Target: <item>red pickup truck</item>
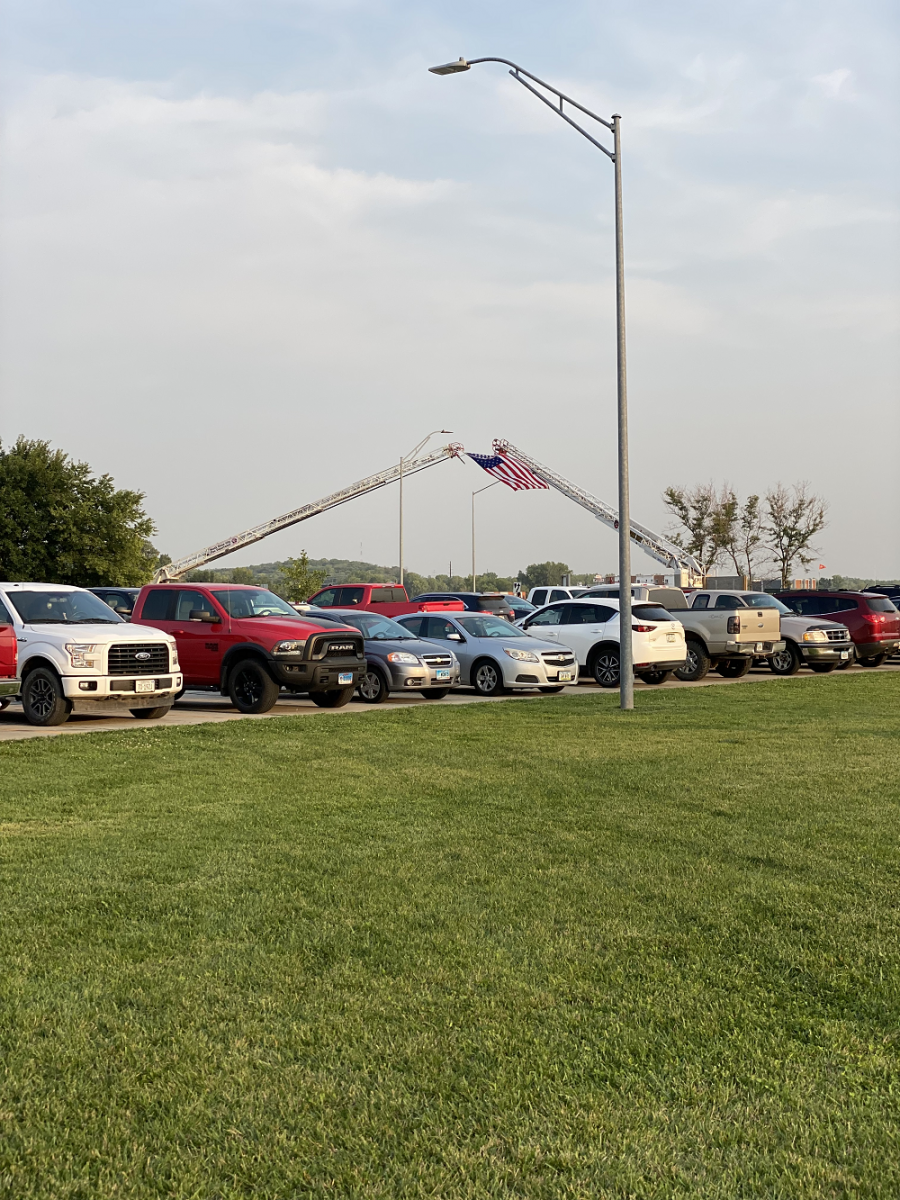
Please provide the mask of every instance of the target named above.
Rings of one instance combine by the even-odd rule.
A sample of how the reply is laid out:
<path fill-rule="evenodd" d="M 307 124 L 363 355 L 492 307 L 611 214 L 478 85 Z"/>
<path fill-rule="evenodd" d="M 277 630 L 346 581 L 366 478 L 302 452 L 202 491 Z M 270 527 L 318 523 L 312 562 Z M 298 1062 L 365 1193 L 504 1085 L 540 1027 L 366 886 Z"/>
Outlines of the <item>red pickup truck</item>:
<path fill-rule="evenodd" d="M 263 713 L 275 706 L 280 690 L 307 693 L 319 707 L 336 708 L 348 703 L 366 665 L 363 638 L 359 631 L 330 622 L 319 624 L 313 618 L 301 616 L 286 602 L 266 588 L 231 584 L 167 584 L 143 586 L 135 603 L 131 623 L 151 626 L 175 636 L 185 687 L 218 690 L 244 713 Z"/>
<path fill-rule="evenodd" d="M 2 601 L 0 601 L 0 709 L 7 707 L 11 702 L 12 697 L 20 691 L 21 683 L 17 676 L 18 655 L 16 633 L 11 617 Z"/>
<path fill-rule="evenodd" d="M 384 616 L 392 618 L 417 612 L 463 611 L 466 605 L 459 599 L 416 601 L 409 598 L 404 586 L 394 584 L 357 584 L 332 585 L 324 588 L 310 598 L 309 603 L 322 608 L 356 608 L 376 612 Z"/>

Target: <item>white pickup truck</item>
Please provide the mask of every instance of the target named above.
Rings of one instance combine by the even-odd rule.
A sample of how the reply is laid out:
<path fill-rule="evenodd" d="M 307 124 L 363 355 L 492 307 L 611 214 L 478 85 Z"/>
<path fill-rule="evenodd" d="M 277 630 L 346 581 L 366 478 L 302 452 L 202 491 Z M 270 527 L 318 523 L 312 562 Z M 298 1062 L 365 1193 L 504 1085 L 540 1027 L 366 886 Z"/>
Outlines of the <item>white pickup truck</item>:
<path fill-rule="evenodd" d="M 65 584 L 0 583 L 0 605 L 11 619 L 17 643 L 21 698 L 26 721 L 37 726 L 61 725 L 71 713 L 121 716 L 128 712 L 142 719 L 158 719 L 167 713 L 183 684 L 174 638 L 158 629 L 127 623 L 90 591 Z"/>

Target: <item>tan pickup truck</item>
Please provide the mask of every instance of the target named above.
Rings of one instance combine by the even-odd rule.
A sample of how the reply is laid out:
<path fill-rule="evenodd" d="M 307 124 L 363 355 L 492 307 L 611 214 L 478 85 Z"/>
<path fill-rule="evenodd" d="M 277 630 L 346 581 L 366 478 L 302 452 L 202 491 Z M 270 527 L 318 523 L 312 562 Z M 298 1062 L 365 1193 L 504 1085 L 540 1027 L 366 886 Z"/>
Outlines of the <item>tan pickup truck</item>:
<path fill-rule="evenodd" d="M 747 608 L 744 600 L 735 598 L 744 594 L 701 590 L 686 594 L 679 588 L 632 585 L 631 590 L 633 601 L 647 601 L 662 605 L 684 626 L 687 649 L 685 665 L 674 672 L 678 679 L 694 682 L 702 679 L 713 668 L 726 678 L 739 678 L 748 672 L 755 658 L 769 659 L 786 648 L 780 628 L 780 613 L 776 607 Z M 580 599 L 620 595 L 617 585 L 600 585 L 587 591 Z"/>

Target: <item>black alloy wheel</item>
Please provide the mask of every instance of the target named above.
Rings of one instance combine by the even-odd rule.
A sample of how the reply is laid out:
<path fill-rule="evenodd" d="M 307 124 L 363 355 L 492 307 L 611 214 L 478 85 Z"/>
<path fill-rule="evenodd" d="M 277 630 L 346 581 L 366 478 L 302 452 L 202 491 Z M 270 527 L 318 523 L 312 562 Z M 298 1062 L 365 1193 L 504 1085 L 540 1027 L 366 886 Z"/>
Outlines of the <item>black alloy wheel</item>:
<path fill-rule="evenodd" d="M 787 641 L 784 650 L 774 653 L 769 659 L 769 667 L 773 674 L 785 677 L 795 675 L 799 670 L 802 663 L 802 658 L 796 645 L 792 641 Z"/>
<path fill-rule="evenodd" d="M 359 697 L 363 702 L 371 704 L 380 704 L 387 700 L 389 693 L 389 688 L 386 680 L 381 670 L 373 666 L 369 666 L 365 672 L 359 677 L 358 690 Z"/>
<path fill-rule="evenodd" d="M 171 710 L 171 704 L 167 705 L 130 710 L 132 714 L 136 719 L 149 720 L 155 720 L 163 718 Z"/>
<path fill-rule="evenodd" d="M 591 669 L 596 683 L 601 687 L 610 689 L 619 687 L 620 681 L 620 659 L 619 650 L 615 648 L 604 648 L 597 652 L 592 662 Z"/>
<path fill-rule="evenodd" d="M 440 700 L 445 698 L 449 693 L 451 689 L 438 687 L 423 689 L 421 693 L 424 697 L 430 700 Z"/>
<path fill-rule="evenodd" d="M 872 656 L 864 657 L 860 657 L 858 661 L 861 666 L 869 668 L 876 668 L 881 666 L 885 661 L 887 657 L 886 651 Z"/>
<path fill-rule="evenodd" d="M 28 674 L 22 689 L 22 701 L 25 718 L 30 724 L 43 727 L 51 727 L 65 723 L 72 708 L 63 694 L 61 683 L 55 672 L 48 668 L 37 667 Z"/>
<path fill-rule="evenodd" d="M 686 645 L 686 657 L 684 666 L 676 669 L 674 673 L 679 680 L 687 682 L 697 682 L 703 679 L 708 673 L 712 663 L 704 645 L 693 639 L 688 639 Z"/>
<path fill-rule="evenodd" d="M 351 699 L 354 690 L 352 686 L 322 692 L 310 693 L 310 697 L 318 707 L 332 709 L 345 706 Z"/>
<path fill-rule="evenodd" d="M 674 672 L 671 670 L 651 670 L 638 673 L 638 678 L 648 685 L 660 685 L 669 681 L 673 676 Z"/>
<path fill-rule="evenodd" d="M 501 670 L 495 662 L 488 658 L 477 661 L 472 671 L 472 683 L 475 690 L 479 695 L 487 697 L 501 694 L 505 690 Z"/>
<path fill-rule="evenodd" d="M 722 677 L 732 679 L 742 678 L 749 673 L 752 663 L 752 659 L 748 656 L 740 659 L 720 661 L 716 669 Z"/>
<path fill-rule="evenodd" d="M 240 712 L 248 714 L 260 714 L 268 711 L 275 705 L 281 688 L 258 660 L 248 658 L 237 663 L 230 673 L 228 681 L 228 691 L 231 701 Z"/>

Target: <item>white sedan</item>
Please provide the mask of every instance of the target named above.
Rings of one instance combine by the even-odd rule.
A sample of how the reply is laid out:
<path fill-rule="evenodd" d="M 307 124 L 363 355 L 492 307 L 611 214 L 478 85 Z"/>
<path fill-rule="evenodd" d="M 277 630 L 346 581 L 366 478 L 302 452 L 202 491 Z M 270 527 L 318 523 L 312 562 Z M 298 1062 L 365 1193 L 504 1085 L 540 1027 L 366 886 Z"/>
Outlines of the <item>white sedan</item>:
<path fill-rule="evenodd" d="M 569 647 L 575 655 L 582 673 L 589 673 L 601 687 L 614 688 L 619 687 L 620 667 L 620 640 L 619 599 L 604 598 L 600 600 L 574 599 L 548 605 L 517 624 L 531 636 Z M 684 664 L 686 657 L 685 629 L 667 610 L 652 602 L 637 602 L 632 605 L 632 640 L 635 673 L 644 683 L 657 684 L 667 681 L 674 670 Z"/>

